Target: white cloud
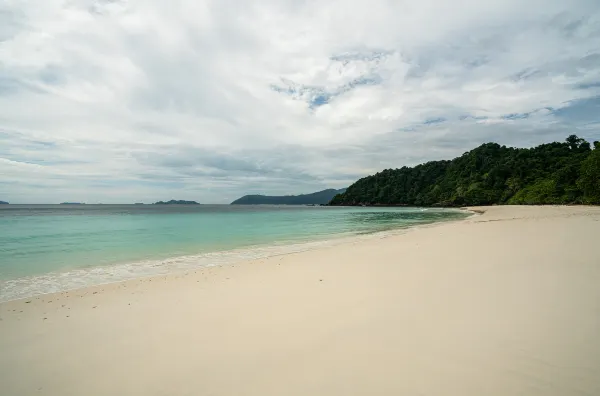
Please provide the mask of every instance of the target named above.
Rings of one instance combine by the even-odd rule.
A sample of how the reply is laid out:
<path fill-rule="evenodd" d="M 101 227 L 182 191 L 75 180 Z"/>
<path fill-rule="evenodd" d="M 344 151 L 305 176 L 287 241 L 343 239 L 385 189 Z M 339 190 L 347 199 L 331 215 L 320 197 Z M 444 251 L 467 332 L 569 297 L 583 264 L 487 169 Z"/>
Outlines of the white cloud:
<path fill-rule="evenodd" d="M 0 5 L 0 199 L 16 202 L 58 202 L 62 201 L 127 202 L 175 198 L 223 203 L 246 193 L 295 193 L 348 185 L 355 179 L 383 168 L 411 165 L 430 159 L 449 158 L 486 141 L 527 146 L 577 133 L 589 139 L 600 139 L 597 114 L 600 92 L 600 9 L 596 1 L 460 1 L 424 0 L 409 2 L 382 0 L 357 1 L 267 0 L 255 3 L 238 0 L 208 1 L 47 0 L 35 3 L 7 0 Z"/>

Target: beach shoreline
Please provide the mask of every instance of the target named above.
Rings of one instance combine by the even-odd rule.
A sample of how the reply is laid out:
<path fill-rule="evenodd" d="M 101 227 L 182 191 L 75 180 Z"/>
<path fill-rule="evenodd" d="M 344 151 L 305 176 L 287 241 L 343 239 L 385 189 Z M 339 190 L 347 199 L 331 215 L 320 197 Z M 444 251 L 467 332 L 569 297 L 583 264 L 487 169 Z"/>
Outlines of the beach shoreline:
<path fill-rule="evenodd" d="M 412 225 L 397 226 L 386 230 L 360 233 L 348 233 L 330 235 L 326 237 L 301 241 L 279 241 L 275 243 L 206 252 L 196 254 L 105 265 L 97 265 L 11 279 L 0 279 L 0 303 L 20 300 L 98 286 L 102 286 L 134 280 L 181 274 L 209 267 L 236 264 L 278 256 L 331 247 L 373 238 L 377 239 L 401 234 L 416 229 L 454 221 L 461 221 L 465 218 L 447 219 Z M 452 210 L 476 214 L 467 208 L 456 208 Z"/>
<path fill-rule="evenodd" d="M 0 394 L 21 395 L 174 395 L 201 394 L 290 395 L 415 394 L 444 395 L 484 394 L 491 395 L 572 395 L 600 393 L 600 345 L 596 339 L 600 325 L 600 252 L 594 247 L 600 231 L 600 207 L 540 207 L 496 206 L 468 209 L 477 214 L 466 219 L 421 226 L 386 237 L 351 241 L 330 247 L 159 276 L 131 280 L 0 303 Z"/>

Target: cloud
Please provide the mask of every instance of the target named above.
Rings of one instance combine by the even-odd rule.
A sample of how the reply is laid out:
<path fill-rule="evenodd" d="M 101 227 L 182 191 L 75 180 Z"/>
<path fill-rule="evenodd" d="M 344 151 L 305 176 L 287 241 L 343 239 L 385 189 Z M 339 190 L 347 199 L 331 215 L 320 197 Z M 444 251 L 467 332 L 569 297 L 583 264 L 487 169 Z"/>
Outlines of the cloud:
<path fill-rule="evenodd" d="M 488 140 L 525 147 L 576 133 L 590 140 L 600 140 L 598 101 L 600 94 L 600 6 L 593 0 L 559 1 L 441 1 L 336 0 L 324 3 L 312 0 L 214 1 L 47 0 L 36 4 L 11 0 L 0 4 L 0 199 L 16 202 L 133 202 L 175 198 L 223 204 L 249 192 L 278 194 L 310 192 L 327 187 L 344 187 L 358 178 L 381 169 L 452 157 Z"/>

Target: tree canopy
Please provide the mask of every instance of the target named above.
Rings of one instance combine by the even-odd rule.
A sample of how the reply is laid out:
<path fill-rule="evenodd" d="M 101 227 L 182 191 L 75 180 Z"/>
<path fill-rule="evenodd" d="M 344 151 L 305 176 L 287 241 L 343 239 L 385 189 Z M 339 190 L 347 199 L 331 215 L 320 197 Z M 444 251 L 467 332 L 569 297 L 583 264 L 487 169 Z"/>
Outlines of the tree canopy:
<path fill-rule="evenodd" d="M 505 204 L 600 204 L 600 142 L 593 142 L 594 148 L 583 139 L 571 134 L 564 142 L 554 142 L 531 148 L 517 148 L 502 146 L 495 143 L 486 143 L 452 160 L 432 161 L 413 167 L 403 167 L 399 169 L 387 169 L 374 175 L 363 178 L 354 183 L 342 194 L 337 195 L 331 200 L 330 205 L 397 205 L 420 206 L 451 206 Z"/>

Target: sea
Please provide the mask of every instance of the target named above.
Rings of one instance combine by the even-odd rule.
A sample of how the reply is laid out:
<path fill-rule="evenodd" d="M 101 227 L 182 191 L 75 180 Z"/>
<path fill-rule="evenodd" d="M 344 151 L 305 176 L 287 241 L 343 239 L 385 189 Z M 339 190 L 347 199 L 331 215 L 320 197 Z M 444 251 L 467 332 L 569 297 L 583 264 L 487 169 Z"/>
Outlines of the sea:
<path fill-rule="evenodd" d="M 378 238 L 416 226 L 465 218 L 471 214 L 457 209 L 359 207 L 198 205 L 12 205 L 0 205 L 0 302 L 136 278 L 182 272 L 200 268 L 303 251 L 341 243 L 351 238 Z"/>

